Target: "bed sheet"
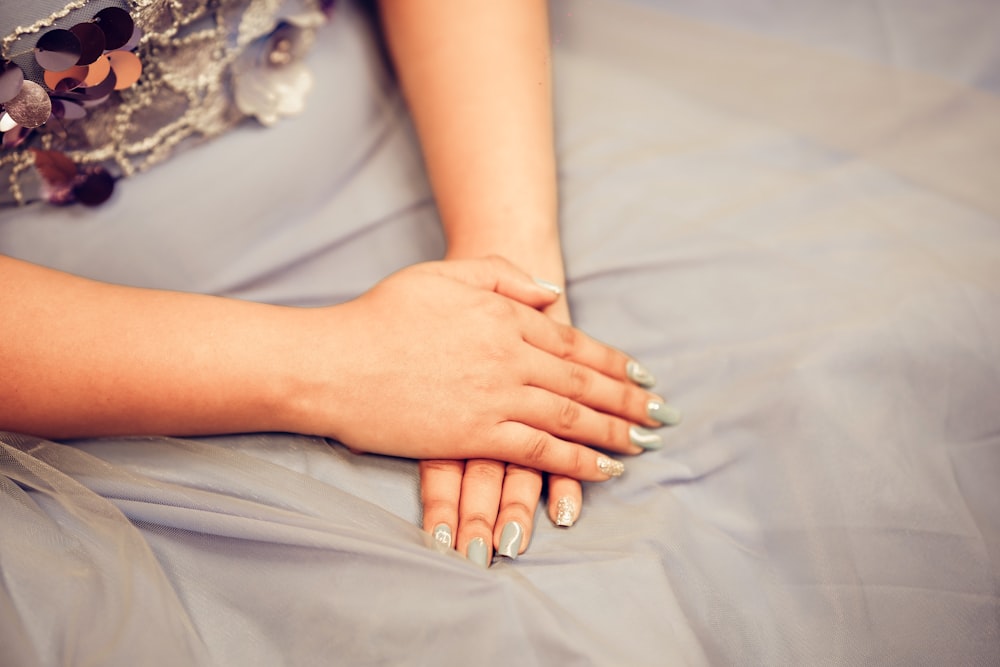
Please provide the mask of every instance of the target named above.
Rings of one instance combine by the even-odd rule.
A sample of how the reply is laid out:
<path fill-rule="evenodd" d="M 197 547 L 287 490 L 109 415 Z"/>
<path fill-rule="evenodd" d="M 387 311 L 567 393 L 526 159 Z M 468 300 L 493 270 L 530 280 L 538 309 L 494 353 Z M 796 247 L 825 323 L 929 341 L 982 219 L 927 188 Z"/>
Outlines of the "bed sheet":
<path fill-rule="evenodd" d="M 986 665 L 1000 662 L 1000 132 L 996 51 L 982 46 L 995 31 L 996 9 L 975 0 L 935 5 L 934 21 L 916 23 L 894 3 L 857 0 L 836 13 L 827 3 L 646 1 L 556 0 L 552 2 L 563 230 L 573 312 L 579 327 L 642 358 L 686 417 L 663 451 L 631 459 L 622 479 L 587 487 L 581 520 L 571 530 L 557 529 L 540 513 L 530 549 L 517 561 L 498 560 L 488 572 L 435 550 L 421 530 L 415 464 L 405 460 L 357 456 L 323 439 L 281 434 L 185 439 L 150 437 L 53 443 L 18 435 L 0 435 L 0 651 L 4 664 L 517 664 L 521 665 L 814 664 Z M 0 215 L 0 249 L 84 272 L 116 272 L 137 282 L 304 305 L 351 297 L 397 266 L 436 256 L 443 247 L 409 128 L 390 84 L 345 69 L 315 93 L 322 109 L 339 99 L 364 131 L 331 130 L 332 139 L 297 124 L 228 136 L 126 184 L 102 221 L 81 220 L 77 212 L 19 212 Z M 332 189 L 306 168 L 286 184 L 281 168 L 238 171 L 253 192 L 235 203 L 225 181 L 192 208 L 163 192 L 232 169 L 264 146 L 280 165 L 301 163 L 307 141 L 331 142 L 304 162 L 337 176 Z M 194 233 L 211 226 L 220 254 L 180 265 L 169 247 L 125 226 L 157 215 Z M 357 67 L 379 67 L 361 33 L 361 19 L 348 4 L 328 48 Z M 903 45 L 930 29 L 938 58 L 870 48 L 830 25 L 839 16 L 844 26 Z M 139 252 L 149 242 L 160 248 L 139 277 L 132 255 L 101 263 L 102 243 Z M 59 247 L 63 234 L 79 234 L 75 253 Z M 274 193 L 301 187 L 291 206 Z M 240 219 L 256 231 L 234 240 Z M 151 214 L 147 201 L 158 196 L 166 210 Z M 99 242 L 71 228 L 82 221 Z"/>

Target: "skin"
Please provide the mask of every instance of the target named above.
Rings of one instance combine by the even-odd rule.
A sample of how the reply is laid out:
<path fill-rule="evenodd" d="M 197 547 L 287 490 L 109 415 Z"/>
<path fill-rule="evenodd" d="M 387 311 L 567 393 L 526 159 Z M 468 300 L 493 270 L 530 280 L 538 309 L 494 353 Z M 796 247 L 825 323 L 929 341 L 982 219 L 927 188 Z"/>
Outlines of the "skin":
<path fill-rule="evenodd" d="M 582 442 L 620 453 L 632 447 L 619 434 L 630 413 L 640 409 L 644 397 L 626 382 L 609 379 L 605 369 L 624 364 L 624 355 L 538 313 L 554 296 L 535 285 L 531 278 L 500 258 L 419 264 L 386 278 L 357 300 L 325 308 L 288 308 L 209 296 L 108 285 L 0 256 L 0 310 L 7 324 L 0 340 L 0 367 L 5 369 L 0 388 L 0 428 L 55 438 L 128 434 L 190 435 L 263 431 L 284 431 L 332 437 L 359 451 L 415 458 L 473 458 L 485 456 L 592 481 L 608 479 L 597 467 L 598 453 Z M 559 421 L 568 411 L 581 415 L 575 422 Z"/>
<path fill-rule="evenodd" d="M 552 120 L 552 86 L 547 13 L 545 2 L 477 0 L 381 0 L 380 11 L 385 34 L 417 128 L 448 243 L 448 260 L 495 254 L 507 258 L 530 273 L 562 286 L 565 281 L 558 226 L 558 203 Z M 478 459 L 465 461 L 428 460 L 421 464 L 425 531 L 444 523 L 457 530 L 455 547 L 464 554 L 469 541 L 480 536 L 496 548 L 505 523 L 517 520 L 527 531 L 520 550 L 527 548 L 542 487 L 541 473 L 531 468 L 504 465 L 496 460 Z M 582 507 L 582 490 L 578 479 L 554 474 L 549 479 L 549 518 L 555 522 L 557 499 L 566 496 Z M 565 296 L 542 309 L 554 321 L 569 324 L 571 318 Z M 632 414 L 633 421 L 648 426 L 658 426 L 643 413 Z M 623 367 L 608 369 L 611 378 L 623 378 Z M 641 450 L 630 447 L 621 451 L 632 454 Z"/>

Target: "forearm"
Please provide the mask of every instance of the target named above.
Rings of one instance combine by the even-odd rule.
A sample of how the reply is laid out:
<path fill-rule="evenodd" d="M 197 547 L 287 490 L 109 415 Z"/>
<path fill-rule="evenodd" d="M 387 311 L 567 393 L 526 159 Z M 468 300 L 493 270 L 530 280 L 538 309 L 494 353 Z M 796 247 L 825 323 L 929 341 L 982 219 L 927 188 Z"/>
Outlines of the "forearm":
<path fill-rule="evenodd" d="M 178 435 L 277 430 L 285 427 L 295 374 L 288 351 L 303 342 L 296 339 L 296 310 L 206 296 L 123 287 L 83 279 L 0 256 L 0 307 L 5 323 L 0 345 L 0 428 L 53 437 L 151 433 Z"/>
<path fill-rule="evenodd" d="M 381 0 L 382 17 L 390 47 L 417 129 L 447 238 L 449 257 L 501 254 L 538 276 L 562 282 L 563 272 L 558 235 L 556 177 L 552 125 L 549 38 L 545 3 L 536 1 L 456 0 Z"/>

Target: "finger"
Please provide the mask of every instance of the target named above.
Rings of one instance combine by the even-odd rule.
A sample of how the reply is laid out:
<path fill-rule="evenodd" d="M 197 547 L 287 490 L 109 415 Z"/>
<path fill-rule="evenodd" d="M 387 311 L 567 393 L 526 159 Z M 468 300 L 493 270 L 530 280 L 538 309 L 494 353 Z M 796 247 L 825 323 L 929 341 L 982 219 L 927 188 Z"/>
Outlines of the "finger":
<path fill-rule="evenodd" d="M 522 334 L 525 341 L 550 355 L 589 369 L 611 381 L 600 382 L 605 388 L 618 387 L 616 392 L 602 392 L 597 395 L 605 399 L 603 404 L 591 406 L 649 426 L 678 425 L 682 418 L 680 411 L 660 397 L 640 389 L 652 387 L 656 380 L 643 366 L 620 351 L 598 342 L 572 327 L 554 322 L 540 313 L 524 308 L 514 308 L 522 328 Z M 556 374 L 550 364 L 540 373 L 544 376 L 560 377 L 567 381 L 590 381 L 586 373 L 574 378 L 576 371 L 568 370 Z M 542 385 L 564 395 L 573 396 L 564 390 Z M 618 403 L 606 400 L 618 397 Z"/>
<path fill-rule="evenodd" d="M 524 364 L 524 379 L 530 385 L 544 389 L 610 415 L 650 427 L 675 424 L 679 419 L 679 412 L 667 404 L 664 399 L 627 381 L 612 378 L 584 365 L 539 351 L 526 357 Z"/>
<path fill-rule="evenodd" d="M 542 488 L 542 474 L 536 470 L 511 464 L 506 466 L 506 474 L 504 479 L 499 511 L 494 531 L 493 538 L 497 554 L 514 559 L 527 548 L 532 534 L 534 519 Z"/>
<path fill-rule="evenodd" d="M 423 510 L 423 529 L 433 535 L 436 545 L 443 550 L 451 550 L 454 546 L 454 537 L 458 523 L 459 505 L 465 462 L 457 460 L 424 460 L 419 463 L 421 495 Z"/>
<path fill-rule="evenodd" d="M 511 408 L 511 418 L 570 441 L 584 443 L 597 448 L 624 454 L 635 455 L 647 449 L 655 449 L 662 445 L 662 439 L 656 440 L 654 432 L 636 428 L 634 424 L 621 418 L 594 410 L 584 404 L 538 387 L 526 386 L 519 391 L 516 400 Z"/>
<path fill-rule="evenodd" d="M 492 561 L 493 534 L 496 523 L 505 473 L 505 465 L 497 461 L 484 459 L 470 459 L 465 466 L 465 473 L 462 479 L 458 518 L 457 547 L 469 560 L 485 568 Z"/>
<path fill-rule="evenodd" d="M 524 339 L 530 344 L 560 358 L 571 360 L 588 367 L 609 377 L 621 380 L 629 380 L 628 370 L 630 362 L 634 363 L 630 357 L 621 351 L 597 341 L 572 326 L 555 322 L 541 313 L 528 308 L 517 308 L 516 312 Z"/>
<path fill-rule="evenodd" d="M 547 472 L 565 475 L 584 481 L 604 481 L 621 475 L 624 471 L 624 464 L 585 446 L 558 438 L 547 432 L 520 422 L 507 420 L 494 426 L 486 441 L 486 452 L 498 459 Z"/>
<path fill-rule="evenodd" d="M 492 291 L 510 298 L 534 309 L 547 307 L 558 300 L 562 293 L 562 288 L 540 278 L 533 278 L 510 262 L 498 256 L 490 256 L 485 258 L 470 260 L 450 260 L 446 262 L 436 262 L 423 265 L 439 274 L 459 281 L 471 286 Z"/>
<path fill-rule="evenodd" d="M 548 504 L 548 515 L 555 525 L 568 528 L 578 521 L 582 507 L 582 486 L 579 481 L 568 477 L 556 475 L 549 475 L 548 480 L 549 499 Z"/>

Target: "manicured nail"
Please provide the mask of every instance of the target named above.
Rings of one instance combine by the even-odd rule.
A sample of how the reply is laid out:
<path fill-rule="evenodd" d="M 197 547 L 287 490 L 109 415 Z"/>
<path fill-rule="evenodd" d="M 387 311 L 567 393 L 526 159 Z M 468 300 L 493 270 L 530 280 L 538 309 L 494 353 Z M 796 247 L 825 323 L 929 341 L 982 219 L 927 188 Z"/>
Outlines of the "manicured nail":
<path fill-rule="evenodd" d="M 627 364 L 626 371 L 628 378 L 642 387 L 649 388 L 655 385 L 656 381 L 654 376 L 640 364 L 634 360 L 630 360 Z"/>
<path fill-rule="evenodd" d="M 522 526 L 516 521 L 506 523 L 502 531 L 497 552 L 498 554 L 512 559 L 516 559 L 520 550 L 524 533 Z"/>
<path fill-rule="evenodd" d="M 466 555 L 468 560 L 484 568 L 488 568 L 489 564 L 488 559 L 488 549 L 485 541 L 481 538 L 474 538 L 469 544 L 466 551 Z"/>
<path fill-rule="evenodd" d="M 631 443 L 646 450 L 657 450 L 663 447 L 662 437 L 657 432 L 633 425 L 629 427 L 629 436 Z"/>
<path fill-rule="evenodd" d="M 452 546 L 452 532 L 450 527 L 445 523 L 438 523 L 433 530 L 433 537 L 436 545 L 440 550 L 445 551 L 450 550 Z"/>
<path fill-rule="evenodd" d="M 682 420 L 682 415 L 679 409 L 671 405 L 659 400 L 650 400 L 647 404 L 647 412 L 648 416 L 666 426 L 677 426 Z"/>
<path fill-rule="evenodd" d="M 563 289 L 557 285 L 548 281 L 544 280 L 540 278 L 533 278 L 534 282 L 539 286 L 557 295 L 561 295 L 563 293 Z"/>
<path fill-rule="evenodd" d="M 617 477 L 623 475 L 625 467 L 623 463 L 604 456 L 599 456 L 596 463 L 598 468 L 602 473 L 612 477 Z"/>
<path fill-rule="evenodd" d="M 562 527 L 570 527 L 575 523 L 576 517 L 576 504 L 573 498 L 567 496 L 563 496 L 557 501 L 556 525 Z"/>

